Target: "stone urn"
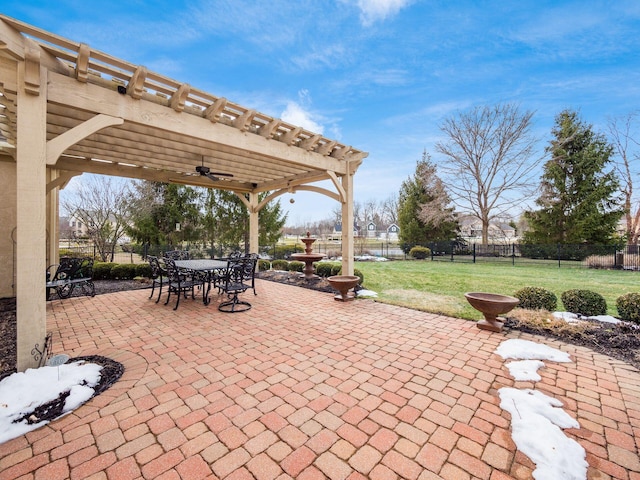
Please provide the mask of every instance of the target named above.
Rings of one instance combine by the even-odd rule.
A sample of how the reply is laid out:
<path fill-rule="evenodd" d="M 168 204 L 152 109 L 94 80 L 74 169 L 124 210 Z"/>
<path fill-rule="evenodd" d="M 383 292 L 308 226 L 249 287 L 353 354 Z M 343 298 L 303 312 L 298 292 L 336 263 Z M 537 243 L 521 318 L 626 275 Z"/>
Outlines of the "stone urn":
<path fill-rule="evenodd" d="M 503 315 L 507 313 L 517 306 L 519 302 L 518 298 L 504 295 L 479 292 L 464 293 L 466 299 L 474 308 L 482 313 L 485 319 L 476 323 L 478 328 L 495 332 L 501 332 L 503 325 L 503 321 L 498 320 L 498 315 Z"/>
<path fill-rule="evenodd" d="M 358 276 L 344 275 L 329 276 L 327 280 L 333 289 L 337 290 L 340 293 L 333 298 L 338 301 L 349 301 L 355 299 L 355 293 L 348 293 L 348 291 L 356 286 L 360 282 L 360 278 Z"/>

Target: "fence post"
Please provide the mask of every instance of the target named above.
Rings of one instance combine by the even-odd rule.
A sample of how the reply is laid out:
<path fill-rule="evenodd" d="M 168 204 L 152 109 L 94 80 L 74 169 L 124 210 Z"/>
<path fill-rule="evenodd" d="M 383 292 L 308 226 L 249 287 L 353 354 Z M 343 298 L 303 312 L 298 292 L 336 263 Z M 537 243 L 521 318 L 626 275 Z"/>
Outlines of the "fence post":
<path fill-rule="evenodd" d="M 560 243 L 557 243 L 557 252 L 558 268 L 562 267 L 561 266 L 560 262 L 561 248 Z"/>
<path fill-rule="evenodd" d="M 473 246 L 473 262 L 475 265 L 476 261 L 476 243 L 474 243 Z"/>
<path fill-rule="evenodd" d="M 512 243 L 512 266 L 515 266 L 515 243 Z"/>

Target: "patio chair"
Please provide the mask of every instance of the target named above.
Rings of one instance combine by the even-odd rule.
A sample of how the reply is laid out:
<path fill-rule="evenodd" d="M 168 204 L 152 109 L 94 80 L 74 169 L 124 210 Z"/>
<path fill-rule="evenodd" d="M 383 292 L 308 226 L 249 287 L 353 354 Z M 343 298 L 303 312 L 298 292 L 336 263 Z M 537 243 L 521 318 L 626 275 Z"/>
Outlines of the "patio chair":
<path fill-rule="evenodd" d="M 152 290 L 149 298 L 153 297 L 156 285 L 160 286 L 158 296 L 156 303 L 158 303 L 161 297 L 162 291 L 163 286 L 168 283 L 167 275 L 167 271 L 160 263 L 158 257 L 154 256 L 147 256 L 148 261 L 150 265 L 151 270 Z"/>
<path fill-rule="evenodd" d="M 246 311 L 251 308 L 251 304 L 245 301 L 240 300 L 238 295 L 244 292 L 251 287 L 249 283 L 245 283 L 245 270 L 249 268 L 253 260 L 248 258 L 240 258 L 238 259 L 231 259 L 227 262 L 227 266 L 222 279 L 218 285 L 219 290 L 227 296 L 228 300 L 221 302 L 217 309 L 226 313 L 234 313 Z"/>
<path fill-rule="evenodd" d="M 204 277 L 200 275 L 187 275 L 182 271 L 177 268 L 173 259 L 165 257 L 165 263 L 168 281 L 167 283 L 168 289 L 168 295 L 165 304 L 166 306 L 169 302 L 172 293 L 175 293 L 177 297 L 176 304 L 173 310 L 177 310 L 180 300 L 180 298 L 184 293 L 185 299 L 190 291 L 192 299 L 195 299 L 195 287 L 201 288 L 203 293 L 203 303 L 206 290 Z"/>
<path fill-rule="evenodd" d="M 258 254 L 254 253 L 249 254 L 245 254 L 242 258 L 250 260 L 250 262 L 247 262 L 244 267 L 243 278 L 244 282 L 250 282 L 250 287 L 253 291 L 255 296 L 257 293 L 255 287 L 255 278 L 257 267 L 258 258 Z"/>

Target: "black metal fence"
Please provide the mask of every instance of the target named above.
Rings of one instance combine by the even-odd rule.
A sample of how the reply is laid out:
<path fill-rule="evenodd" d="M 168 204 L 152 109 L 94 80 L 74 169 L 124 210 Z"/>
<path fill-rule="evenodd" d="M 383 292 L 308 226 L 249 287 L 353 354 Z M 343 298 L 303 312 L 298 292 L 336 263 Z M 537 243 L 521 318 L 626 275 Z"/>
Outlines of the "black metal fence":
<path fill-rule="evenodd" d="M 522 244 L 494 244 L 488 245 L 470 244 L 455 242 L 434 242 L 423 245 L 431 250 L 431 261 L 477 263 L 484 262 L 501 263 L 513 265 L 522 264 L 535 264 L 558 267 L 617 269 L 640 271 L 640 246 L 634 245 L 620 246 L 616 245 Z M 133 245 L 131 246 L 118 246 L 114 253 L 113 261 L 117 263 L 138 263 L 146 261 L 147 255 L 162 255 L 163 252 L 176 249 L 187 249 L 194 258 L 221 258 L 238 249 L 220 247 L 208 248 L 201 245 L 174 246 L 168 245 Z M 412 260 L 411 256 L 404 252 L 397 244 L 389 242 L 369 242 L 365 245 L 355 242 L 355 258 L 359 259 L 365 256 L 383 257 L 396 260 Z M 267 258 L 276 259 L 288 259 L 292 253 L 304 252 L 304 244 L 295 244 L 276 244 L 260 246 L 259 252 Z M 319 241 L 313 244 L 313 253 L 324 253 L 329 259 L 341 255 L 342 245 L 338 242 L 325 242 Z M 60 246 L 60 255 L 93 256 L 98 259 L 96 247 L 90 244 L 79 246 Z"/>
<path fill-rule="evenodd" d="M 557 244 L 497 244 L 487 245 L 473 244 L 469 245 L 458 242 L 439 242 L 426 245 L 431 251 L 431 260 L 436 261 L 463 262 L 473 263 L 484 262 L 499 262 L 513 264 L 540 264 L 563 267 L 640 270 L 640 248 L 636 245 L 619 246 L 615 245 Z"/>

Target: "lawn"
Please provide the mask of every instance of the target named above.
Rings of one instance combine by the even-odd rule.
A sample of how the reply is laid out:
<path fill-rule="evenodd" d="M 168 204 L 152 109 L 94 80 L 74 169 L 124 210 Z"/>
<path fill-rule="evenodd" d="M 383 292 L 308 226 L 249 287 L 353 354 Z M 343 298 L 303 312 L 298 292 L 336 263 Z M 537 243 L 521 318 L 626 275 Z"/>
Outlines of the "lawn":
<path fill-rule="evenodd" d="M 475 264 L 425 261 L 356 262 L 355 267 L 364 274 L 364 287 L 378 293 L 378 301 L 466 319 L 481 319 L 482 315 L 468 304 L 463 296 L 465 292 L 477 291 L 512 295 L 519 289 L 526 286 L 543 287 L 555 293 L 558 299 L 558 310 L 563 309 L 560 299 L 562 292 L 571 289 L 587 289 L 601 294 L 606 300 L 609 314 L 617 316 L 615 301 L 621 294 L 639 291 L 640 272 L 578 268 L 559 268 L 553 266 L 496 264 L 488 263 Z"/>

